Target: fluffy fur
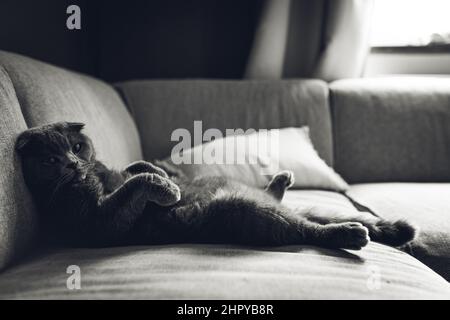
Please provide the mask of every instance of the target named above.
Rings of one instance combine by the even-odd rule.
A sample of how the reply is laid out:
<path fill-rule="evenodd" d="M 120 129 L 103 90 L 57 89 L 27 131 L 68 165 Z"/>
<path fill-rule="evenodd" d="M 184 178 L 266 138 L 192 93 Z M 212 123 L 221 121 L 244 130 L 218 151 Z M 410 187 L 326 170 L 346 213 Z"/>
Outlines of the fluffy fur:
<path fill-rule="evenodd" d="M 109 169 L 96 159 L 91 140 L 81 132 L 84 125 L 79 123 L 60 122 L 27 130 L 18 137 L 16 148 L 21 157 L 24 177 L 42 216 L 45 233 L 49 239 L 60 244 L 79 246 L 105 246 L 135 244 L 157 244 L 187 242 L 208 243 L 231 243 L 253 245 L 309 244 L 332 248 L 362 249 L 369 241 L 369 235 L 373 240 L 398 247 L 413 239 L 416 230 L 404 221 L 390 222 L 376 217 L 364 218 L 360 215 L 315 215 L 290 209 L 280 203 L 285 191 L 293 182 L 293 174 L 287 171 L 275 175 L 264 191 L 239 182 L 221 177 L 199 177 L 188 181 L 178 169 L 161 164 L 162 168 L 145 161 L 134 162 L 120 172 Z"/>

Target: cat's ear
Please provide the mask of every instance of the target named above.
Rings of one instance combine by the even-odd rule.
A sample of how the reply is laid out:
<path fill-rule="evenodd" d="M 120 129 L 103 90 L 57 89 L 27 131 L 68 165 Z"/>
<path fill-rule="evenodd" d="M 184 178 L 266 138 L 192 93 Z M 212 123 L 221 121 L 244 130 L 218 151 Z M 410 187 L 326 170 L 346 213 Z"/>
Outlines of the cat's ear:
<path fill-rule="evenodd" d="M 84 128 L 85 124 L 80 122 L 66 122 L 68 129 L 76 132 L 79 132 Z"/>
<path fill-rule="evenodd" d="M 31 139 L 31 135 L 27 132 L 23 132 L 23 133 L 19 135 L 16 141 L 15 146 L 16 151 L 20 154 L 22 154 L 26 148 L 29 143 Z"/>

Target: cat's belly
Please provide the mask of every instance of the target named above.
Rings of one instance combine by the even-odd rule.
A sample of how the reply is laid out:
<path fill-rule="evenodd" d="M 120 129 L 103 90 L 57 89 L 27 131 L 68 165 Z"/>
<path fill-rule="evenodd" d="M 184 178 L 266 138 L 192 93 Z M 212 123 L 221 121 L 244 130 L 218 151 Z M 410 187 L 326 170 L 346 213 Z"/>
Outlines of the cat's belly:
<path fill-rule="evenodd" d="M 250 199 L 270 201 L 275 200 L 262 190 L 245 184 L 245 183 L 227 178 L 218 176 L 204 176 L 180 185 L 182 192 L 182 196 L 181 200 L 177 205 L 181 206 L 198 201 L 201 202 L 207 202 L 227 197 L 245 197 Z"/>
<path fill-rule="evenodd" d="M 205 220 L 210 212 L 211 205 L 215 206 L 219 203 L 223 202 L 228 203 L 230 199 L 242 199 L 251 203 L 268 203 L 279 206 L 279 202 L 261 189 L 254 188 L 238 181 L 232 180 L 222 177 L 200 177 L 191 181 L 178 183 L 182 192 L 181 200 L 175 205 L 168 207 L 162 207 L 152 203 L 148 204 L 142 217 L 138 222 L 134 231 L 134 237 L 139 242 L 147 244 L 159 244 L 190 241 L 188 239 L 195 239 L 200 230 L 202 230 Z"/>

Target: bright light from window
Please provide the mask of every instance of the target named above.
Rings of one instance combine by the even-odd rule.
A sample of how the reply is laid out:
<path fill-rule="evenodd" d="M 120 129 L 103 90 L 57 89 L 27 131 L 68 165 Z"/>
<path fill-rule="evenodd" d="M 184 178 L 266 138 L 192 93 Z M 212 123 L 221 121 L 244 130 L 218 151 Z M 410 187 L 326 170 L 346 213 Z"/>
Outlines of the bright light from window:
<path fill-rule="evenodd" d="M 424 46 L 432 44 L 450 44 L 450 0 L 374 0 L 374 8 L 373 25 L 371 42 L 372 46 Z"/>

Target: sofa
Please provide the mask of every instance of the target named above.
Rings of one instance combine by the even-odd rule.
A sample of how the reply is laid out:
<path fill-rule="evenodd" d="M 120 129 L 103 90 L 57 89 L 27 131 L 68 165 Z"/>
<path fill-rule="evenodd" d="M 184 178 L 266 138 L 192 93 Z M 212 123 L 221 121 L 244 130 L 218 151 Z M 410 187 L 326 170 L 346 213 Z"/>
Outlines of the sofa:
<path fill-rule="evenodd" d="M 0 51 L 0 269 L 0 299 L 450 299 L 450 128 L 450 79 L 422 78 L 390 78 L 342 80 L 330 83 L 312 79 L 270 80 L 138 80 L 112 84 L 12 53 Z M 395 248 L 372 242 L 360 251 L 334 250 L 311 246 L 253 247 L 231 245 L 183 244 L 102 248 L 70 248 L 48 247 L 40 241 L 39 217 L 24 183 L 19 159 L 14 150 L 15 137 L 26 128 L 61 120 L 86 122 L 86 133 L 93 139 L 99 159 L 116 169 L 138 159 L 152 160 L 167 157 L 175 142 L 170 141 L 170 133 L 177 128 L 192 130 L 194 120 L 203 120 L 203 128 L 261 128 L 268 129 L 309 125 L 312 141 L 320 156 L 351 185 L 347 192 L 306 189 L 288 191 L 283 202 L 292 207 L 320 207 L 409 220 L 420 228 L 417 239 L 403 248 Z M 72 265 L 79 266 L 81 289 L 70 288 L 67 284 Z"/>

